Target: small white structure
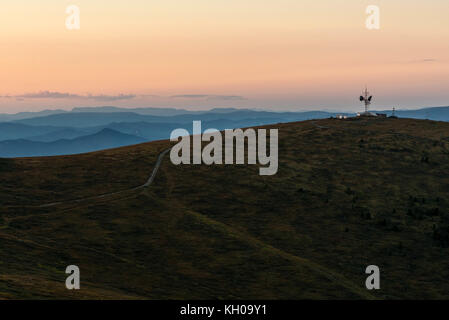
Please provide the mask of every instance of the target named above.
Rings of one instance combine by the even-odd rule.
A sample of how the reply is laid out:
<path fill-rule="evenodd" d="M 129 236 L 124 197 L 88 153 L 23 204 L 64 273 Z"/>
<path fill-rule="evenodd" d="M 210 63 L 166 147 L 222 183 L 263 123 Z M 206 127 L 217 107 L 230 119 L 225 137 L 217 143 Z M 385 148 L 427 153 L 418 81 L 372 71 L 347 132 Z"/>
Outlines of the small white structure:
<path fill-rule="evenodd" d="M 377 117 L 377 114 L 370 112 L 366 111 L 368 112 L 357 113 L 357 117 Z"/>

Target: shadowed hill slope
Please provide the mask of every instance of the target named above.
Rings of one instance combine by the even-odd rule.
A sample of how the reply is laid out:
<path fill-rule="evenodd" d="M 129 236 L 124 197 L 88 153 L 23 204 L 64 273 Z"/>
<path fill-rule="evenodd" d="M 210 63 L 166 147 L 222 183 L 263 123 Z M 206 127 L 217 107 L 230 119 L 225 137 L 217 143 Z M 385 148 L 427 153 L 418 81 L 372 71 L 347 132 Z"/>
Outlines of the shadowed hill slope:
<path fill-rule="evenodd" d="M 152 186 L 140 193 L 130 189 L 144 183 L 150 174 L 160 152 L 170 146 L 170 142 L 162 141 L 74 156 L 21 159 L 0 159 L 0 201 L 3 205 L 0 212 L 0 298 L 257 298 L 311 299 L 334 298 L 448 298 L 449 256 L 449 123 L 401 119 L 361 119 L 344 121 L 328 119 L 270 126 L 279 129 L 279 170 L 276 176 L 259 176 L 257 166 L 239 165 L 193 166 L 174 166 L 166 157 Z M 82 290 L 74 292 L 65 289 L 65 267 L 73 263 L 81 268 Z M 379 265 L 381 272 L 381 290 L 374 292 L 365 290 L 365 267 L 372 264 Z M 117 194 L 79 202 L 69 201 L 122 190 Z M 39 204 L 64 201 L 57 206 L 41 208 Z"/>

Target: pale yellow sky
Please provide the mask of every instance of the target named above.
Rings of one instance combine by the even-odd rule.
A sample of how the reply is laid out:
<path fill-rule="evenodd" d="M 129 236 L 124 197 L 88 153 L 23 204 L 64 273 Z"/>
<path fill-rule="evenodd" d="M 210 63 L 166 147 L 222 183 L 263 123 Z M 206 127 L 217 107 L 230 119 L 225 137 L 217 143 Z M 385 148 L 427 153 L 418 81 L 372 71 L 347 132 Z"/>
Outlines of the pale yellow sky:
<path fill-rule="evenodd" d="M 392 1 L 324 0 L 131 0 L 40 0 L 3 0 L 0 9 L 0 97 L 0 112 L 93 105 L 213 107 L 222 106 L 271 108 L 276 109 L 358 109 L 357 97 L 365 83 L 373 90 L 378 107 L 394 105 L 405 107 L 449 105 L 449 2 L 445 0 L 396 0 Z M 66 30 L 66 6 L 72 4 L 80 8 L 81 30 Z M 381 30 L 368 30 L 365 26 L 367 5 L 379 5 Z M 119 94 L 133 95 L 126 98 L 114 99 Z M 173 95 L 190 95 L 183 98 L 172 98 Z M 53 94 L 38 94 L 49 90 Z M 71 93 L 64 96 L 54 93 Z"/>

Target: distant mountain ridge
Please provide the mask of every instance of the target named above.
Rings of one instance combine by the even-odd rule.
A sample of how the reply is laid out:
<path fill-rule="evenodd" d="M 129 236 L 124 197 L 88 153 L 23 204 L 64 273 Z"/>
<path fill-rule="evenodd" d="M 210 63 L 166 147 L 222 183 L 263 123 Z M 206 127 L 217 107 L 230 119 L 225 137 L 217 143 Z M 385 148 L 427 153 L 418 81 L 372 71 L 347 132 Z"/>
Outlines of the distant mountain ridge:
<path fill-rule="evenodd" d="M 209 110 L 199 111 L 193 111 L 185 109 L 169 108 L 155 108 L 151 107 L 137 108 L 125 108 L 110 106 L 100 106 L 98 107 L 76 107 L 71 110 L 45 110 L 34 112 L 21 112 L 14 114 L 0 114 L 0 122 L 14 121 L 59 114 L 88 113 L 135 113 L 143 115 L 161 116 L 164 117 L 168 116 L 191 115 L 197 115 L 211 113 L 219 113 L 224 114 L 236 112 L 262 112 L 285 113 L 294 113 L 311 114 L 316 113 L 321 114 L 321 117 L 326 117 L 337 114 L 346 114 L 355 115 L 355 112 L 341 112 L 337 111 L 333 112 L 323 111 L 292 111 L 288 112 L 271 110 L 266 110 L 262 111 L 253 109 L 227 108 L 213 108 Z M 441 106 L 439 107 L 428 107 L 410 110 L 405 109 L 397 110 L 397 114 L 401 114 L 405 117 L 420 119 L 430 116 L 432 120 L 449 121 L 449 106 Z M 386 110 L 372 111 L 391 114 L 391 109 Z"/>
<path fill-rule="evenodd" d="M 111 129 L 106 128 L 94 134 L 80 137 L 73 139 L 62 139 L 50 142 L 44 142 L 32 141 L 23 139 L 0 141 L 0 157 L 6 157 L 4 158 L 15 157 L 46 156 L 63 155 L 83 153 L 107 149 L 136 144 L 142 143 L 147 141 L 146 139 L 139 137 L 122 133 Z"/>
<path fill-rule="evenodd" d="M 50 115 L 55 114 L 66 113 L 70 111 L 60 110 L 42 110 L 44 111 L 30 112 L 21 112 L 14 114 L 0 114 L 0 122 L 12 121 L 17 120 L 26 119 L 34 117 Z"/>
<path fill-rule="evenodd" d="M 57 110 L 46 110 L 34 113 L 26 112 L 13 115 L 0 115 L 0 152 L 0 157 L 8 157 L 73 154 L 123 146 L 148 141 L 169 139 L 171 132 L 177 128 L 184 128 L 190 131 L 192 127 L 192 121 L 201 120 L 203 130 L 210 128 L 221 130 L 265 125 L 334 117 L 339 114 L 355 117 L 355 113 L 344 113 L 320 111 L 288 112 L 280 112 L 227 108 L 217 108 L 206 111 L 190 111 L 182 109 L 156 108 L 138 108 L 130 109 L 106 106 L 89 108 L 82 107 L 75 108 L 71 111 Z M 444 121 L 449 121 L 449 107 L 436 107 L 414 110 L 397 110 L 396 115 L 402 118 L 426 119 Z M 110 136 L 108 142 L 103 138 L 103 143 L 97 144 L 100 136 L 105 137 L 107 132 Z M 373 112 L 392 114 L 391 109 Z M 115 135 L 111 132 L 124 134 L 122 136 Z M 1 121 L 6 117 L 9 121 Z M 79 145 L 76 141 L 83 141 Z"/>
<path fill-rule="evenodd" d="M 59 130 L 63 129 L 63 127 L 45 126 L 46 125 L 40 126 L 34 126 L 23 124 L 11 122 L 0 122 L 0 141 L 4 140 L 17 139 L 27 138 L 31 136 L 47 134 Z"/>
<path fill-rule="evenodd" d="M 90 112 L 95 113 L 102 112 L 106 113 L 119 112 L 117 113 L 124 112 L 131 112 L 144 115 L 165 116 L 171 116 L 189 113 L 190 111 L 184 109 L 168 108 L 122 108 L 110 106 L 104 106 L 100 107 L 79 107 L 73 108 L 71 112 L 74 113 L 80 112 L 81 113 Z"/>
<path fill-rule="evenodd" d="M 395 113 L 398 116 L 402 118 L 423 119 L 439 121 L 449 121 L 449 107 L 431 107 L 429 108 L 425 108 L 413 110 L 396 110 Z M 388 115 L 392 115 L 392 110 L 385 110 L 383 111 L 376 111 L 378 112 L 385 113 Z"/>
<path fill-rule="evenodd" d="M 276 112 L 245 110 L 239 110 L 225 113 L 218 112 L 196 113 L 183 114 L 172 116 L 164 116 L 144 115 L 133 112 L 84 112 L 56 114 L 12 121 L 18 123 L 32 125 L 45 125 L 65 127 L 76 127 L 80 128 L 93 126 L 106 125 L 113 122 L 137 122 L 160 123 L 178 123 L 182 124 L 198 120 L 204 121 L 223 120 L 241 121 L 243 119 L 268 119 L 269 123 L 286 122 L 290 122 L 321 118 L 325 118 L 337 115 L 339 113 L 333 113 L 317 111 L 299 112 Z"/>
<path fill-rule="evenodd" d="M 170 108 L 155 108 L 151 107 L 145 108 L 123 108 L 111 106 L 101 106 L 97 107 L 76 107 L 69 111 L 60 109 L 54 110 L 45 110 L 34 112 L 21 112 L 14 114 L 0 114 L 0 122 L 20 120 L 56 114 L 69 113 L 84 113 L 88 112 L 95 113 L 108 113 L 131 112 L 144 115 L 165 116 L 171 116 L 185 114 L 199 114 L 212 112 L 225 113 L 241 110 L 251 110 L 249 109 L 223 108 L 215 108 L 203 111 L 192 111 L 184 109 Z"/>

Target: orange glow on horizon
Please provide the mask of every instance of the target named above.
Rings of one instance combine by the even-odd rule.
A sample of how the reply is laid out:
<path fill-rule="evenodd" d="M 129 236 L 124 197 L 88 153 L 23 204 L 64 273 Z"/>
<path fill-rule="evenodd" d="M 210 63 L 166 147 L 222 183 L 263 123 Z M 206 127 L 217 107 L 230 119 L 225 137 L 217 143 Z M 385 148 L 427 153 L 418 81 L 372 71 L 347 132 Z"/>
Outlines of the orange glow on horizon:
<path fill-rule="evenodd" d="M 390 104 L 400 101 L 409 106 L 449 103 L 449 22 L 445 14 L 449 11 L 449 4 L 446 0 L 418 1 L 397 0 L 393 2 L 348 0 L 298 1 L 289 0 L 271 1 L 236 0 L 214 1 L 197 0 L 190 2 L 176 0 L 156 1 L 95 1 L 81 0 L 75 1 L 81 11 L 81 29 L 70 31 L 65 28 L 66 10 L 69 1 L 44 0 L 37 3 L 24 0 L 5 0 L 0 11 L 0 39 L 1 83 L 0 96 L 15 96 L 43 91 L 67 92 L 75 94 L 115 94 L 155 95 L 166 96 L 182 94 L 242 95 L 246 101 L 232 102 L 234 106 L 249 106 L 298 108 L 327 105 L 331 108 L 343 106 L 354 107 L 358 102 L 351 100 L 366 83 L 384 94 L 379 103 Z M 365 7 L 370 4 L 378 4 L 381 10 L 381 30 L 372 31 L 365 29 Z M 0 98 L 0 112 L 43 106 L 43 101 L 27 101 L 9 98 Z M 194 105 L 194 101 L 183 102 L 161 99 L 156 102 L 142 98 L 137 101 L 116 102 L 122 105 Z M 67 101 L 44 101 L 50 107 L 86 104 L 107 104 L 100 101 Z M 214 105 L 229 106 L 231 101 L 221 101 Z"/>

